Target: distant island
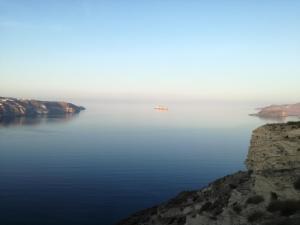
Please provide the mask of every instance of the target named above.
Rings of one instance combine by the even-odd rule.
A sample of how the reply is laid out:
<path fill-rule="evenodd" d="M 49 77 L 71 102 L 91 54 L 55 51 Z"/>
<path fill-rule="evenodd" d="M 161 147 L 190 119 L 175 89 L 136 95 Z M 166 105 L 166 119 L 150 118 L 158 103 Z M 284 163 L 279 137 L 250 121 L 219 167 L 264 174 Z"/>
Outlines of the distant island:
<path fill-rule="evenodd" d="M 251 116 L 266 117 L 277 117 L 277 118 L 281 117 L 296 116 L 300 117 L 300 103 L 295 103 L 297 104 L 292 104 L 276 105 L 272 105 L 262 108 L 258 109 L 260 110 L 259 112 L 254 114 L 250 114 Z"/>
<path fill-rule="evenodd" d="M 289 123 L 269 124 L 265 125 L 258 128 L 253 131 L 246 163 L 248 171 L 241 171 L 224 177 L 213 182 L 203 189 L 192 191 L 186 191 L 181 193 L 176 197 L 166 202 L 148 209 L 143 210 L 132 215 L 116 224 L 117 225 L 251 225 L 299 225 L 300 217 L 300 122 L 287 122 Z"/>
<path fill-rule="evenodd" d="M 0 118 L 23 117 L 45 116 L 47 115 L 52 116 L 56 115 L 73 114 L 78 113 L 86 108 L 81 106 L 77 106 L 71 103 L 64 102 L 46 101 L 33 100 L 23 99 L 12 98 L 0 97 Z"/>

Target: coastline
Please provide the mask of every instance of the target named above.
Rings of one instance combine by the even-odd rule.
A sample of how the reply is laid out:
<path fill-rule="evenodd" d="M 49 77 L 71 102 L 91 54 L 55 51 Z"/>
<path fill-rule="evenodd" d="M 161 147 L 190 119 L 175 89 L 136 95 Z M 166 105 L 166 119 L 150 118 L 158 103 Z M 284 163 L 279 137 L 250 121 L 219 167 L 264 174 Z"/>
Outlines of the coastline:
<path fill-rule="evenodd" d="M 12 98 L 0 97 L 0 119 L 7 118 L 26 117 L 49 116 L 72 114 L 80 113 L 83 110 L 85 110 L 85 108 L 81 106 L 78 106 L 74 104 L 66 102 L 45 101 L 35 100 L 31 100 Z"/>
<path fill-rule="evenodd" d="M 178 225 L 245 225 L 254 224 L 259 225 L 282 224 L 297 225 L 300 219 L 300 126 L 300 122 L 287 122 L 289 123 L 270 124 L 264 125 L 254 130 L 251 137 L 250 146 L 246 160 L 247 171 L 240 171 L 216 180 L 203 189 L 193 191 L 183 192 L 174 198 L 166 202 L 148 209 L 143 210 L 132 215 L 116 224 L 117 225 L 165 225 L 169 224 Z"/>

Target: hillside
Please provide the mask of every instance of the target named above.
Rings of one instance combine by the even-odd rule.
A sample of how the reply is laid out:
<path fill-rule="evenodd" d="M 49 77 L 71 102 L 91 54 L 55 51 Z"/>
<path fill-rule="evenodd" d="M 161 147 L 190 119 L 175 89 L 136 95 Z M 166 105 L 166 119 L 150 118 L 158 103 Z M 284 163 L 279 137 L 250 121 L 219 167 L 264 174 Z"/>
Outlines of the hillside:
<path fill-rule="evenodd" d="M 71 114 L 78 113 L 84 109 L 84 107 L 73 105 L 75 104 L 64 102 L 41 101 L 35 100 L 28 100 L 12 98 L 8 98 L 0 97 L 0 118 L 13 117 L 31 117 L 41 115 L 54 115 Z"/>
<path fill-rule="evenodd" d="M 120 222 L 116 225 L 231 225 L 298 225 L 300 220 L 300 122 L 291 122 L 283 124 L 268 124 L 254 130 L 252 135 L 251 142 L 246 162 L 248 171 L 240 172 L 227 176 L 213 182 L 203 189 L 181 193 L 176 197 L 167 202 L 139 212 Z"/>

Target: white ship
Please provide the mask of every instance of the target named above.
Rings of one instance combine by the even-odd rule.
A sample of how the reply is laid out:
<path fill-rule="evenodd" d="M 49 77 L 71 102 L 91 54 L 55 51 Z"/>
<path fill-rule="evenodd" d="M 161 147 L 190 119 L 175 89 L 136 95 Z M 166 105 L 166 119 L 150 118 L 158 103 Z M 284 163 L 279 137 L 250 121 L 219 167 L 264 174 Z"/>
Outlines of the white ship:
<path fill-rule="evenodd" d="M 167 111 L 169 110 L 168 107 L 160 105 L 157 106 L 153 108 L 156 110 Z"/>

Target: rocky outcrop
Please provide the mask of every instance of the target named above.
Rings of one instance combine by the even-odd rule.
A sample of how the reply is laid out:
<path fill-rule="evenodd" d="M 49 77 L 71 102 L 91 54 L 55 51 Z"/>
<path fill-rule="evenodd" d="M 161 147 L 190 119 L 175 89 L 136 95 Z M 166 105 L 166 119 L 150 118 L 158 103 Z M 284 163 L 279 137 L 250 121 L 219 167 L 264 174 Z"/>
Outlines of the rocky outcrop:
<path fill-rule="evenodd" d="M 77 106 L 73 104 L 65 102 L 55 102 L 45 101 L 31 100 L 27 100 L 12 98 L 6 98 L 0 97 L 0 118 L 15 117 L 19 117 L 23 116 L 28 117 L 43 115 L 59 115 L 79 113 L 82 110 L 84 110 L 84 108 L 80 106 Z"/>
<path fill-rule="evenodd" d="M 286 124 L 272 124 L 265 126 L 260 127 L 253 131 L 253 134 L 251 140 L 251 146 L 249 150 L 248 155 L 246 162 L 247 168 L 256 172 L 267 170 L 288 170 L 293 169 L 300 168 L 300 122 L 290 122 Z"/>
<path fill-rule="evenodd" d="M 215 181 L 203 189 L 194 191 L 180 193 L 177 197 L 167 202 L 149 209 L 139 212 L 118 223 L 118 225 L 231 225 L 294 225 L 299 224 L 300 220 L 300 122 L 292 122 L 294 123 L 264 125 L 253 132 L 248 156 L 246 160 L 247 172 L 238 172 Z"/>
<path fill-rule="evenodd" d="M 300 103 L 296 103 L 298 104 L 293 104 L 277 105 L 273 105 L 262 108 L 261 108 L 259 112 L 254 114 L 250 114 L 250 115 L 257 116 L 265 118 L 276 118 L 280 117 L 297 116 L 299 117 L 300 115 Z"/>

